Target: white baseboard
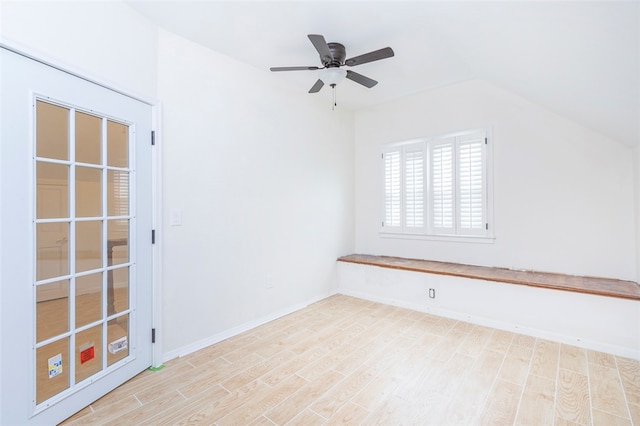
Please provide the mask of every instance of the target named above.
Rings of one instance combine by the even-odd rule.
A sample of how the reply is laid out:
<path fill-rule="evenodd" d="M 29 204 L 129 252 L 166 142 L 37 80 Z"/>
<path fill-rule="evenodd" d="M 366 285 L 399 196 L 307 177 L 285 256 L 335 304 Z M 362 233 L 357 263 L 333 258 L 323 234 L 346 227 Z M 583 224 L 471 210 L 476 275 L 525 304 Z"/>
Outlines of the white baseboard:
<path fill-rule="evenodd" d="M 175 358 L 182 357 L 224 340 L 230 338 L 277 319 L 302 309 L 310 305 L 338 293 L 335 288 L 333 291 L 313 298 L 305 302 L 290 306 L 257 319 L 226 330 L 177 349 L 164 353 L 162 360 L 166 362 Z"/>

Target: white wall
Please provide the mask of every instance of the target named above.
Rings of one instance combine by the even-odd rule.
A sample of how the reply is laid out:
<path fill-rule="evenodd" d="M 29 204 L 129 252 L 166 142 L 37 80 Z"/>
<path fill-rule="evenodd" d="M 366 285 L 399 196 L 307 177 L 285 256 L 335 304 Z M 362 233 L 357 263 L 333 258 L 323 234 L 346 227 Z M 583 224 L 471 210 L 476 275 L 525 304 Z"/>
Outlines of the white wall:
<path fill-rule="evenodd" d="M 1 1 L 0 6 L 0 34 L 5 41 L 27 47 L 37 53 L 39 57 L 46 59 L 54 59 L 57 65 L 69 65 L 76 71 L 80 71 L 86 76 L 99 78 L 101 82 L 108 83 L 138 96 L 155 97 L 157 81 L 156 76 L 156 28 L 144 18 L 120 1 L 97 1 L 93 2 L 69 1 Z"/>
<path fill-rule="evenodd" d="M 212 342 L 229 333 L 330 294 L 336 290 L 335 258 L 353 251 L 353 114 L 338 109 L 334 111 L 325 103 L 310 103 L 307 93 L 290 93 L 271 73 L 249 67 L 167 32 L 160 32 L 158 67 L 159 96 L 163 103 L 164 210 L 163 243 L 164 346 L 167 357 L 176 356 Z M 170 226 L 171 210 L 181 211 L 183 226 Z"/>
<path fill-rule="evenodd" d="M 483 265 L 635 280 L 637 258 L 635 244 L 634 185 L 632 153 L 630 148 L 565 119 L 487 82 L 476 80 L 441 88 L 357 112 L 355 121 L 356 161 L 356 252 L 367 254 L 390 255 Z M 380 144 L 476 128 L 490 125 L 493 132 L 494 222 L 495 243 L 485 244 L 380 238 L 378 233 L 380 217 L 379 158 Z"/>

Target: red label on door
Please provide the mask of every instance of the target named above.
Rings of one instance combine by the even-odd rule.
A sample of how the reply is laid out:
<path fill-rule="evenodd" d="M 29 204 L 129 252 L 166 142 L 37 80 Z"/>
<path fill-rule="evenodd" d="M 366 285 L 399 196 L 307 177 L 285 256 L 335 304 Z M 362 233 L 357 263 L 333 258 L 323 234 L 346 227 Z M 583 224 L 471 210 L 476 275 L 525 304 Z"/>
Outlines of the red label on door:
<path fill-rule="evenodd" d="M 89 361 L 94 358 L 94 346 L 92 346 L 80 352 L 80 358 L 81 364 L 83 364 L 88 361 Z"/>

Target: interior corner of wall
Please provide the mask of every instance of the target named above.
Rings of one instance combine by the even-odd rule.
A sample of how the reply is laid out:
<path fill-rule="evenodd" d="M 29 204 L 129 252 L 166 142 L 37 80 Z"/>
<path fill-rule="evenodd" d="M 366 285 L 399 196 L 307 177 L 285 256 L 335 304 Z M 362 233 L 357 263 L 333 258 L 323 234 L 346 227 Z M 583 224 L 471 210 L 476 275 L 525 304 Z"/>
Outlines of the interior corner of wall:
<path fill-rule="evenodd" d="M 635 237 L 636 245 L 636 281 L 640 284 L 640 143 L 633 148 L 633 152 L 634 188 L 635 204 L 635 223 L 636 239 Z"/>

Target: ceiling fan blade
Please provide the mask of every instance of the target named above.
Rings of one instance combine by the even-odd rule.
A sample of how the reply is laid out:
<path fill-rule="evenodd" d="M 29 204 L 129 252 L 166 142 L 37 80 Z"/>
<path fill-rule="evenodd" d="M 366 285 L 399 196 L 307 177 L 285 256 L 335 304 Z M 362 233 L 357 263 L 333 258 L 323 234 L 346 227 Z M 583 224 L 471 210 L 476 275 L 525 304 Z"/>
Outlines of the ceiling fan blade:
<path fill-rule="evenodd" d="M 316 70 L 320 69 L 319 67 L 315 66 L 293 66 L 291 67 L 272 67 L 271 66 L 270 71 L 290 71 L 309 70 Z"/>
<path fill-rule="evenodd" d="M 320 56 L 322 63 L 329 62 L 333 60 L 333 56 L 324 37 L 318 34 L 309 34 L 308 37 L 318 52 Z"/>
<path fill-rule="evenodd" d="M 324 86 L 324 82 L 321 80 L 319 78 L 309 91 L 308 93 L 315 93 L 319 92 L 322 87 Z"/>
<path fill-rule="evenodd" d="M 389 47 L 384 48 L 351 58 L 346 60 L 344 65 L 350 66 L 354 66 L 387 58 L 394 56 L 394 51 Z"/>
<path fill-rule="evenodd" d="M 351 80 L 364 86 L 368 88 L 371 88 L 377 84 L 378 82 L 365 76 L 347 69 L 347 73 L 346 78 Z"/>

